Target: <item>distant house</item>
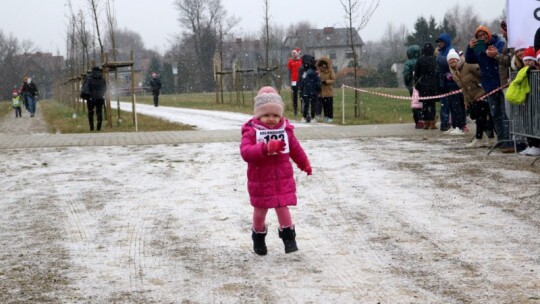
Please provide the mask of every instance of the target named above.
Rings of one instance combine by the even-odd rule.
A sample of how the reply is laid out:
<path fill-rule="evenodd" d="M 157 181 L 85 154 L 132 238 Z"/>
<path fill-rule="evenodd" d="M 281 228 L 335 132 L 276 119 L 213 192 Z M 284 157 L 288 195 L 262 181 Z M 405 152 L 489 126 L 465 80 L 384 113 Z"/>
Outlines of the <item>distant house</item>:
<path fill-rule="evenodd" d="M 297 47 L 301 49 L 301 54 L 308 54 L 313 55 L 316 59 L 322 57 L 329 57 L 333 62 L 334 70 L 338 72 L 345 68 L 353 66 L 353 55 L 348 42 L 348 38 L 349 32 L 348 28 L 342 28 L 326 27 L 322 29 L 313 29 L 297 31 L 296 35 L 287 37 L 284 42 L 285 54 L 288 56 L 291 50 Z M 355 45 L 355 50 L 357 54 L 361 54 L 364 43 L 357 31 L 353 29 Z M 360 55 L 357 60 L 361 60 Z"/>

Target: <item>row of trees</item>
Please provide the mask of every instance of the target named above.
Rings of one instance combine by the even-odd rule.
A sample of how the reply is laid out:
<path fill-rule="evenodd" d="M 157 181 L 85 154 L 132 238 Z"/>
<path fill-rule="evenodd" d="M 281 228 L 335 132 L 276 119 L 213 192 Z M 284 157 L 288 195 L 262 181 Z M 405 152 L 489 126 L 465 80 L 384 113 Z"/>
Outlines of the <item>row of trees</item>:
<path fill-rule="evenodd" d="M 64 76 L 81 74 L 93 65 L 100 64 L 106 52 L 111 56 L 110 60 L 126 60 L 133 49 L 136 68 L 148 76 L 152 70 L 158 72 L 164 83 L 164 93 L 190 91 L 214 91 L 214 79 L 213 58 L 215 53 L 222 54 L 224 41 L 234 41 L 234 30 L 239 19 L 228 14 L 220 0 L 175 0 L 175 6 L 178 12 L 178 21 L 184 31 L 176 36 L 167 50 L 162 55 L 152 50 L 146 49 L 140 35 L 128 29 L 118 29 L 114 15 L 114 0 L 86 0 L 86 6 L 75 11 L 68 0 L 69 12 L 67 16 L 66 39 L 66 61 Z M 447 12 L 441 22 L 437 23 L 433 17 L 419 17 L 411 33 L 404 25 L 397 27 L 390 23 L 380 41 L 368 42 L 363 48 L 356 65 L 367 72 L 360 79 L 359 85 L 395 86 L 396 75 L 389 71 L 392 64 L 406 61 L 406 46 L 413 44 L 423 45 L 424 42 L 433 42 L 440 33 L 446 32 L 454 37 L 453 43 L 456 47 L 464 48 L 479 24 L 486 24 L 496 31 L 503 14 L 496 20 L 485 21 L 469 6 L 463 7 L 456 5 Z M 24 63 L 17 55 L 32 52 L 36 50 L 31 41 L 19 41 L 12 36 L 6 36 L 0 29 L 0 73 L 3 80 L 0 84 L 0 91 L 4 97 L 12 86 L 21 82 Z M 244 34 L 243 41 L 256 40 L 263 41 L 267 52 L 279 50 L 286 37 L 292 35 L 299 29 L 313 28 L 308 22 L 301 22 L 284 27 L 273 23 L 269 12 L 270 0 L 259 0 L 263 2 L 265 11 L 261 12 L 265 21 L 258 32 Z M 359 30 L 366 25 L 379 1 L 340 0 L 346 14 L 346 26 Z M 178 71 L 176 76 L 171 73 L 174 67 Z M 267 55 L 265 59 L 267 68 L 270 64 Z"/>

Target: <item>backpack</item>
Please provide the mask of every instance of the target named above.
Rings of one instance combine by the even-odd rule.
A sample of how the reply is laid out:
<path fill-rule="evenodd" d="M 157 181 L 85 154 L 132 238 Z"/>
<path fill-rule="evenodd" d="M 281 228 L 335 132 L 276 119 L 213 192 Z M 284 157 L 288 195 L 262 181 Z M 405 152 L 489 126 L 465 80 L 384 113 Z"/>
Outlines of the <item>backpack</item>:
<path fill-rule="evenodd" d="M 87 78 L 85 78 L 82 85 L 80 94 L 80 98 L 86 100 L 88 100 L 89 99 L 91 95 L 90 92 L 89 79 Z"/>

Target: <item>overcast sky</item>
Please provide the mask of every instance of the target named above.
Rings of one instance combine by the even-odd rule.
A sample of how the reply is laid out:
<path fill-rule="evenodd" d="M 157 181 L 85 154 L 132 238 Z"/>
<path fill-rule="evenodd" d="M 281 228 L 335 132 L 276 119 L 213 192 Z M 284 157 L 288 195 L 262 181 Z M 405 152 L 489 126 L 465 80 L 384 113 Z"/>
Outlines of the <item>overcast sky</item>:
<path fill-rule="evenodd" d="M 3 4 L 0 13 L 0 29 L 7 35 L 12 34 L 20 40 L 30 39 L 44 52 L 65 54 L 65 37 L 67 14 L 67 0 L 0 0 Z M 415 22 L 419 16 L 434 16 L 438 23 L 448 9 L 459 3 L 461 7 L 472 5 L 476 12 L 486 21 L 491 20 L 501 15 L 505 6 L 505 0 L 477 0 L 473 1 L 451 0 L 442 1 L 430 0 L 381 0 L 380 5 L 367 26 L 359 33 L 366 42 L 379 40 L 390 21 L 396 28 L 403 24 L 411 31 Z M 114 0 L 119 28 L 128 28 L 140 34 L 147 48 L 152 48 L 162 53 L 170 44 L 171 38 L 182 30 L 177 20 L 178 12 L 175 8 L 173 0 Z M 306 20 L 320 28 L 327 26 L 344 27 L 345 22 L 344 11 L 339 0 L 270 0 L 271 23 L 284 26 Z M 241 22 L 236 30 L 239 34 L 256 32 L 263 25 L 263 0 L 221 0 L 229 14 L 240 18 Z M 75 11 L 84 6 L 86 12 L 87 0 L 71 0 Z M 106 0 L 100 0 L 103 4 Z"/>

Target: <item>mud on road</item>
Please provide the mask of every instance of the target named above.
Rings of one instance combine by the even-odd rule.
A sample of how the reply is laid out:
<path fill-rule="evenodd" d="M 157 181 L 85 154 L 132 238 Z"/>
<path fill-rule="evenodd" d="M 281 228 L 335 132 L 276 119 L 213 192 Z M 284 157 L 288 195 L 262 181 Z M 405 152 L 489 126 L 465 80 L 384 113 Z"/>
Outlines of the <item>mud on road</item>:
<path fill-rule="evenodd" d="M 250 234 L 251 211 L 246 190 L 245 165 L 238 154 L 238 143 L 223 143 L 141 146 L 52 148 L 3 150 L 0 156 L 3 194 L 0 206 L 0 303 L 391 303 L 540 303 L 540 243 L 539 168 L 529 166 L 530 159 L 500 154 L 487 155 L 485 150 L 455 150 L 455 139 L 436 140 L 381 138 L 357 140 L 316 140 L 302 142 L 314 166 L 314 176 L 307 177 L 297 170 L 299 205 L 292 209 L 300 251 L 286 255 L 277 233 L 277 219 L 269 212 L 268 256 L 260 257 L 252 252 Z"/>

